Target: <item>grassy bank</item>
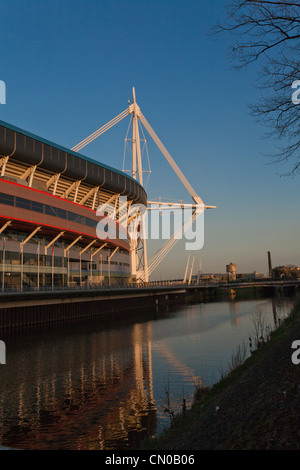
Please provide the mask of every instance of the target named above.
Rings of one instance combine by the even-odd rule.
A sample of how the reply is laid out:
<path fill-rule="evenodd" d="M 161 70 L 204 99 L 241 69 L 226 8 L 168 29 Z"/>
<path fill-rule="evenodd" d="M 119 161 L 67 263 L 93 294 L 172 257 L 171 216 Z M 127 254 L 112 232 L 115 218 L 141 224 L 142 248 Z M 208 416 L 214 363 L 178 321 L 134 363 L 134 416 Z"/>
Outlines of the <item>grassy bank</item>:
<path fill-rule="evenodd" d="M 292 363 L 291 356 L 294 351 L 291 347 L 293 340 L 300 340 L 300 302 L 298 298 L 291 313 L 270 336 L 267 342 L 260 345 L 243 364 L 230 368 L 230 372 L 211 388 L 207 390 L 200 390 L 191 409 L 182 414 L 175 417 L 169 429 L 164 432 L 159 438 L 149 440 L 142 446 L 146 449 L 167 449 L 182 450 L 213 449 L 300 449 L 300 416 L 298 411 L 300 407 L 300 366 Z"/>

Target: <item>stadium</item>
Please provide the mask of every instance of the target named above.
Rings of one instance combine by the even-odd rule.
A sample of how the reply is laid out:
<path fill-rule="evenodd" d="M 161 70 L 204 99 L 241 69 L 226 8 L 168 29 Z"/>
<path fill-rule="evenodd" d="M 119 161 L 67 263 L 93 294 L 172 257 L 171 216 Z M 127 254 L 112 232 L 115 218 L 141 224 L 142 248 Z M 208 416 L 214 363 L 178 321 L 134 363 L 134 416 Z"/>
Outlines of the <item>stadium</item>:
<path fill-rule="evenodd" d="M 141 184 L 124 173 L 86 157 L 81 154 L 58 145 L 4 122 L 0 120 L 0 219 L 1 283 L 2 289 L 51 288 L 84 285 L 124 285 L 135 281 L 131 266 L 130 236 L 128 232 L 128 208 L 132 205 L 147 204 L 147 195 Z M 110 217 L 112 207 L 114 218 Z"/>

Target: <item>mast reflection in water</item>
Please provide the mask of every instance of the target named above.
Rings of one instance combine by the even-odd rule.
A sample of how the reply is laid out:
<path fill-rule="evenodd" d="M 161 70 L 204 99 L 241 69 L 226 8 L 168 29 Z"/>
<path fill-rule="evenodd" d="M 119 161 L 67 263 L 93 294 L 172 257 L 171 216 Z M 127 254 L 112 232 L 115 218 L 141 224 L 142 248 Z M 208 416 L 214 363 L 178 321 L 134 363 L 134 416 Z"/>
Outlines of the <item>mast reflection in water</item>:
<path fill-rule="evenodd" d="M 270 299 L 262 301 L 220 302 L 181 307 L 173 311 L 136 312 L 128 317 L 124 314 L 113 324 L 104 319 L 73 325 L 59 324 L 45 328 L 24 329 L 1 332 L 1 337 L 6 343 L 6 365 L 0 366 L 0 445 L 23 449 L 138 449 L 143 438 L 154 435 L 169 418 L 163 414 L 165 386 L 170 380 L 171 388 L 175 384 L 176 404 L 182 402 L 183 393 L 189 405 L 192 398 L 195 382 L 203 381 L 209 385 L 217 379 L 216 369 L 226 364 L 235 347 L 247 338 L 251 329 L 251 314 L 258 304 L 263 305 L 270 321 L 274 320 L 274 303 Z M 291 301 L 277 305 L 277 314 L 283 316 L 291 309 Z"/>

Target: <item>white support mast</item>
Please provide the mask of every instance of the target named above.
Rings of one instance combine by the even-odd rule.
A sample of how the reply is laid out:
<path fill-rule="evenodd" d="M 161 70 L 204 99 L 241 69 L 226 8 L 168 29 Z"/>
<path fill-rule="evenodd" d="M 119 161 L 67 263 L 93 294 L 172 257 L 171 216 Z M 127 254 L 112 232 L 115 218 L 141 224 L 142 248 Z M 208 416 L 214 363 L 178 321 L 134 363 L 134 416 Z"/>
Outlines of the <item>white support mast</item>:
<path fill-rule="evenodd" d="M 193 258 L 190 272 L 188 284 L 190 285 L 191 283 L 193 271 L 194 266 L 195 256 Z"/>
<path fill-rule="evenodd" d="M 202 258 L 201 258 L 198 270 L 197 280 L 197 284 L 199 284 L 200 277 L 201 273 L 202 265 Z"/>
<path fill-rule="evenodd" d="M 178 204 L 181 208 L 187 206 L 193 208 L 193 213 L 184 226 L 185 228 L 189 227 L 204 210 L 215 208 L 215 206 L 207 206 L 193 188 L 178 166 L 162 143 L 142 113 L 136 101 L 135 88 L 132 89 L 133 100 L 127 109 L 72 148 L 72 150 L 77 152 L 127 116 L 132 114 L 132 178 L 137 179 L 143 187 L 143 174 L 141 150 L 139 131 L 139 121 L 142 123 L 178 177 L 185 187 L 192 198 L 194 204 Z M 131 242 L 131 275 L 139 281 L 148 282 L 149 276 L 162 260 L 179 240 L 175 233 L 148 262 L 147 256 L 147 246 L 145 232 L 146 231 L 145 222 L 146 214 L 137 210 L 127 219 L 127 225 L 133 220 L 136 228 L 136 237 L 132 237 Z M 157 206 L 156 202 L 148 202 L 149 206 L 153 205 Z M 130 207 L 130 203 L 126 210 L 129 217 Z M 161 211 L 163 205 L 168 205 L 165 203 L 159 203 Z M 187 271 L 185 275 L 185 280 L 187 280 Z M 126 217 L 123 213 L 122 218 Z M 140 226 L 140 231 L 137 230 Z"/>
<path fill-rule="evenodd" d="M 140 112 L 140 118 L 142 123 L 158 147 L 168 162 L 187 190 L 196 204 L 205 206 L 202 200 L 197 194 L 192 187 L 176 163 L 171 156 L 158 137 L 144 116 Z"/>
<path fill-rule="evenodd" d="M 188 257 L 187 265 L 186 266 L 185 273 L 183 281 L 183 284 L 185 284 L 187 279 L 188 270 L 190 258 L 190 254 Z"/>
<path fill-rule="evenodd" d="M 137 276 L 141 271 L 143 274 L 143 281 L 147 284 L 149 280 L 148 271 L 147 246 L 146 233 L 146 214 L 144 213 L 139 216 L 140 220 L 140 225 L 139 223 L 140 231 L 139 236 L 131 240 L 131 267 L 132 275 Z M 136 102 L 135 91 L 133 87 L 133 102 L 129 108 L 129 114 L 133 113 L 132 126 L 132 177 L 137 180 L 137 173 L 139 182 L 143 187 L 143 173 L 140 141 L 138 120 L 140 116 L 140 109 Z M 138 252 L 141 248 L 142 252 L 140 257 Z"/>

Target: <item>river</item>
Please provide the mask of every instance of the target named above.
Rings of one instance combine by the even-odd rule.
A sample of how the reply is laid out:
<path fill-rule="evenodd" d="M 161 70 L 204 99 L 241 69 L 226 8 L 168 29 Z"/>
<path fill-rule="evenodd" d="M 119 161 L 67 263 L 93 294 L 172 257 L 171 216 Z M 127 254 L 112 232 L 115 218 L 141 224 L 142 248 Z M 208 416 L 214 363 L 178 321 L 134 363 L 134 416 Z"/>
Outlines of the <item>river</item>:
<path fill-rule="evenodd" d="M 266 333 L 274 328 L 274 322 L 280 322 L 290 313 L 294 299 L 267 299 L 241 301 L 231 300 L 185 305 L 123 315 L 114 321 L 101 319 L 75 324 L 60 324 L 0 332 L 0 338 L 6 342 L 6 365 L 0 365 L 0 445 L 23 449 L 96 449 L 105 450 L 138 449 L 142 438 L 154 436 L 170 424 L 170 413 L 180 411 L 184 400 L 188 408 L 191 404 L 196 385 L 213 385 L 227 369 L 235 351 L 243 344 L 249 356 L 249 337 L 254 338 L 256 315 L 262 315 Z"/>

